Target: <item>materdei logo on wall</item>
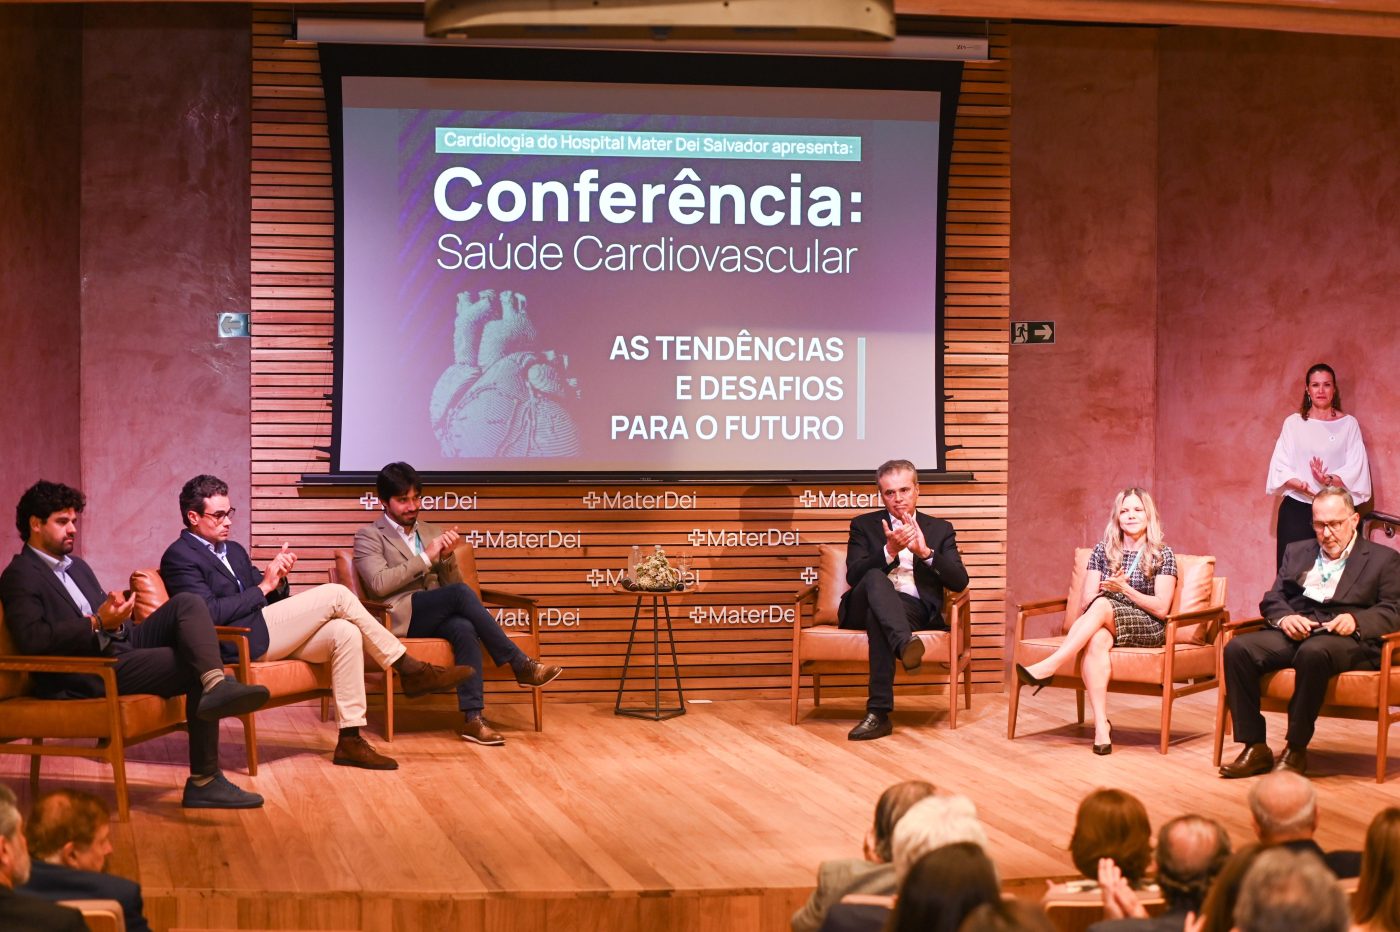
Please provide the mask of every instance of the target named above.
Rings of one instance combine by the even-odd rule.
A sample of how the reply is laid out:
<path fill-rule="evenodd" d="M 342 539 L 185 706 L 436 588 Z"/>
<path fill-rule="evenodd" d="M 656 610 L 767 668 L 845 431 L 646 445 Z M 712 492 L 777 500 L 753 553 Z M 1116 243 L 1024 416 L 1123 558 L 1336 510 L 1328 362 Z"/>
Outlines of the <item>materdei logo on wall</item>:
<path fill-rule="evenodd" d="M 461 493 L 454 491 L 447 491 L 442 493 L 422 496 L 420 507 L 422 511 L 439 511 L 474 510 L 478 508 L 478 495 L 471 493 Z M 381 500 L 373 492 L 367 492 L 358 499 L 364 510 L 381 510 L 382 506 Z"/>

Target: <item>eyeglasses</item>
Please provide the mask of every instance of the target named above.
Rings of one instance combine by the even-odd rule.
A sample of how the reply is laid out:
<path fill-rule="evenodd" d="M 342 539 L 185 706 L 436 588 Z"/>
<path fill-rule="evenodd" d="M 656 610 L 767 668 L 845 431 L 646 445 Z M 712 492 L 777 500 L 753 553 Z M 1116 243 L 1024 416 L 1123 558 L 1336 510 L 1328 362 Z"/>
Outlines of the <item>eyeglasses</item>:
<path fill-rule="evenodd" d="M 211 513 L 201 512 L 201 516 L 213 519 L 216 523 L 220 523 L 227 519 L 232 519 L 237 509 L 232 507 L 225 511 L 219 511 Z"/>
<path fill-rule="evenodd" d="M 1324 529 L 1329 530 L 1335 534 L 1339 532 L 1351 521 L 1349 517 L 1337 521 L 1325 522 L 1316 521 L 1312 522 L 1312 527 L 1315 533 L 1321 533 Z"/>

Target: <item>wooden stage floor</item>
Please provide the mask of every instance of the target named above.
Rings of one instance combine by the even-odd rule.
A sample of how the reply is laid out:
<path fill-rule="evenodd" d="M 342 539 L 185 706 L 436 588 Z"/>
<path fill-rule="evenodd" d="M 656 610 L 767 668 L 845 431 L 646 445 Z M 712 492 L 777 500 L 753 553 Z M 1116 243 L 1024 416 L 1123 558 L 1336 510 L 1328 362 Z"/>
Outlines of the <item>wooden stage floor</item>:
<path fill-rule="evenodd" d="M 259 715 L 264 762 L 256 779 L 242 774 L 241 728 L 225 724 L 225 767 L 236 781 L 266 795 L 264 810 L 186 813 L 178 806 L 186 759 L 183 734 L 140 745 L 129 754 L 133 821 L 114 826 L 113 871 L 140 880 L 155 928 L 221 928 L 411 930 L 780 930 L 808 892 L 820 859 L 858 855 L 875 799 L 889 783 L 919 777 L 974 798 L 990 837 L 993 857 L 1006 881 L 1073 873 L 1066 847 L 1077 800 L 1099 785 L 1129 788 L 1145 801 L 1154 824 L 1185 811 L 1205 812 L 1224 821 L 1237 844 L 1252 835 L 1245 799 L 1250 781 L 1222 781 L 1210 764 L 1214 693 L 1180 701 L 1169 755 L 1155 753 L 1157 706 L 1141 698 L 1113 696 L 1116 745 L 1111 757 L 1090 754 L 1091 731 L 1073 724 L 1073 693 L 1050 689 L 1033 699 L 1025 692 L 1017 740 L 1005 740 L 1006 697 L 980 694 L 951 733 L 939 697 L 901 697 L 894 736 L 875 742 L 847 742 L 862 700 L 838 699 L 790 727 L 784 701 L 692 703 L 686 716 L 660 723 L 615 717 L 608 706 L 547 702 L 544 733 L 530 732 L 526 705 L 495 707 L 509 742 L 499 749 L 465 745 L 450 732 L 456 713 L 424 708 L 401 711 L 397 741 L 378 744 L 401 761 L 396 773 L 366 772 L 329 764 L 335 730 L 307 704 Z M 1381 807 L 1400 804 L 1400 777 L 1378 786 L 1372 781 L 1374 726 L 1325 719 L 1310 754 L 1321 802 L 1323 847 L 1359 847 L 1368 821 Z M 111 797 L 109 778 L 97 763 L 46 760 L 42 787 L 73 785 Z M 0 762 L 0 777 L 26 796 L 23 761 Z M 1277 743 L 1284 723 L 1270 716 L 1271 738 Z"/>

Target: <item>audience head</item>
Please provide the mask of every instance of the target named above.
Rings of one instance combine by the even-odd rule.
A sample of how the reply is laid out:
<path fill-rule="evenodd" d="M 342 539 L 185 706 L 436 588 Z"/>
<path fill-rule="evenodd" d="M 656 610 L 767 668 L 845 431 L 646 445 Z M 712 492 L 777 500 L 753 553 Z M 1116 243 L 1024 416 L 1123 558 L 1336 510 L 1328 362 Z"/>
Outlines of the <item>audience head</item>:
<path fill-rule="evenodd" d="M 229 493 L 229 487 L 226 482 L 215 476 L 204 474 L 191 478 L 183 485 L 179 495 L 179 505 L 184 526 L 188 528 L 195 528 L 206 510 L 206 503 L 208 499 L 221 496 L 226 498 Z"/>
<path fill-rule="evenodd" d="M 1281 847 L 1264 849 L 1245 875 L 1234 910 L 1234 926 L 1241 932 L 1348 932 L 1350 922 L 1346 899 L 1333 874 L 1315 854 L 1307 851 L 1297 852 Z"/>
<path fill-rule="evenodd" d="M 983 903 L 968 913 L 957 932 L 1054 932 L 1054 928 L 1043 909 L 1037 905 L 1013 898 L 999 898 L 996 902 Z"/>
<path fill-rule="evenodd" d="M 1234 926 L 1234 912 L 1240 888 L 1246 874 L 1259 854 L 1265 850 L 1264 845 L 1250 844 L 1240 849 L 1228 858 L 1210 887 L 1201 910 L 1203 925 L 1200 932 L 1231 932 Z"/>
<path fill-rule="evenodd" d="M 1171 819 L 1159 828 L 1156 852 L 1157 880 L 1170 909 L 1199 912 L 1212 881 L 1223 867 L 1230 855 L 1230 840 L 1227 832 L 1218 821 L 1198 815 L 1190 814 Z"/>
<path fill-rule="evenodd" d="M 900 884 L 896 903 L 886 928 L 890 932 L 956 932 L 968 913 L 979 906 L 1000 901 L 1000 884 L 994 867 L 979 844 L 970 841 L 943 845 L 920 856 L 910 867 Z"/>
<path fill-rule="evenodd" d="M 0 886 L 16 887 L 26 883 L 30 876 L 30 858 L 22 829 L 23 820 L 12 791 L 5 784 L 0 784 Z"/>
<path fill-rule="evenodd" d="M 40 480 L 28 488 L 22 495 L 16 507 L 16 527 L 21 540 L 36 548 L 58 557 L 71 552 L 76 532 L 76 516 L 85 509 L 85 497 L 80 491 L 63 484 Z"/>
<path fill-rule="evenodd" d="M 892 862 L 892 840 L 895 827 L 912 805 L 936 793 L 934 786 L 926 781 L 912 780 L 895 784 L 887 788 L 880 797 L 875 810 L 873 825 L 866 844 L 869 854 L 879 861 L 886 863 Z"/>
<path fill-rule="evenodd" d="M 1266 775 L 1254 783 L 1248 797 L 1257 835 L 1262 844 L 1269 845 L 1312 837 L 1317 827 L 1317 804 L 1315 788 L 1305 776 L 1288 771 L 1278 771 Z"/>
<path fill-rule="evenodd" d="M 1371 932 L 1400 932 L 1400 808 L 1388 807 L 1375 816 L 1367 830 L 1358 887 L 1353 903 L 1355 922 L 1367 924 Z"/>
<path fill-rule="evenodd" d="M 93 795 L 76 790 L 60 789 L 42 795 L 34 803 L 25 830 L 29 850 L 32 857 L 49 863 L 87 871 L 102 872 L 112 848 L 110 837 L 110 810 L 104 801 Z"/>
<path fill-rule="evenodd" d="M 901 882 L 915 862 L 928 852 L 947 845 L 963 842 L 985 847 L 987 843 L 986 835 L 977 818 L 975 806 L 967 797 L 956 795 L 928 796 L 913 804 L 895 826 L 892 838 L 892 851 L 897 881 Z"/>
<path fill-rule="evenodd" d="M 1300 414 L 1303 419 L 1307 419 L 1314 408 L 1325 409 L 1329 408 L 1339 413 L 1343 412 L 1341 394 L 1334 371 L 1330 366 L 1324 363 L 1318 363 L 1310 367 L 1305 374 L 1303 396 L 1300 407 Z"/>
<path fill-rule="evenodd" d="M 1151 828 L 1145 807 L 1138 799 L 1125 791 L 1114 789 L 1098 789 L 1087 795 L 1080 803 L 1070 844 L 1071 860 L 1084 876 L 1095 879 L 1098 875 L 1098 863 L 1101 858 L 1111 858 L 1128 881 L 1135 884 L 1144 876 L 1152 859 Z"/>

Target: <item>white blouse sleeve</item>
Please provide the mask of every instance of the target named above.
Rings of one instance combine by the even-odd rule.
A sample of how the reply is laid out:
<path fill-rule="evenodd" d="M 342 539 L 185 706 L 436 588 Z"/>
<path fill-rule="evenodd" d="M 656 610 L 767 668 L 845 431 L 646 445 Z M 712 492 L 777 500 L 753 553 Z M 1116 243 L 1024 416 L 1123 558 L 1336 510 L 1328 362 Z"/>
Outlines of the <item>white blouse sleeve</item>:
<path fill-rule="evenodd" d="M 1286 483 L 1292 479 L 1305 479 L 1295 465 L 1294 441 L 1295 419 L 1300 425 L 1301 419 L 1295 414 L 1286 418 L 1275 446 L 1269 467 L 1266 486 L 1266 494 L 1274 495 L 1281 491 Z"/>
<path fill-rule="evenodd" d="M 1359 505 L 1370 500 L 1372 492 L 1368 458 L 1358 422 L 1354 417 L 1349 417 L 1343 443 L 1344 461 L 1339 465 L 1328 464 L 1329 471 L 1341 479 L 1345 487 L 1352 495 L 1355 504 Z"/>

